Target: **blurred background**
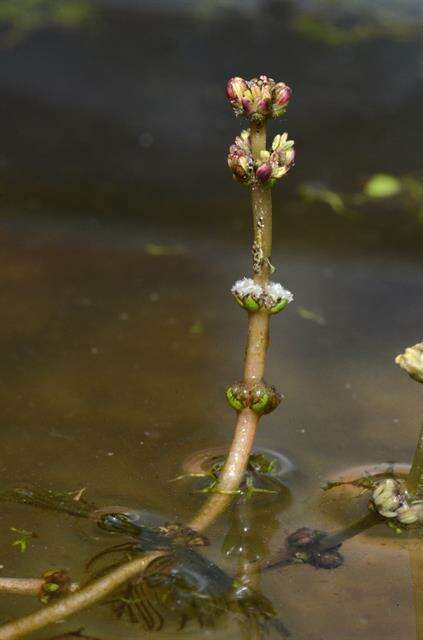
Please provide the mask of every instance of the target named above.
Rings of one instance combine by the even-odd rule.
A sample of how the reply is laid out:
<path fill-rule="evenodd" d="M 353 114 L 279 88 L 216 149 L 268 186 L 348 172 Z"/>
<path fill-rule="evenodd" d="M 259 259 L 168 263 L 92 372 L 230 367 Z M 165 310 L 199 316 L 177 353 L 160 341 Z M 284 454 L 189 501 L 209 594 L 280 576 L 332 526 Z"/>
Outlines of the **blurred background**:
<path fill-rule="evenodd" d="M 180 474 L 183 460 L 198 450 L 230 442 L 234 418 L 223 397 L 226 385 L 239 378 L 247 322 L 228 292 L 234 281 L 250 272 L 251 217 L 248 190 L 232 181 L 226 162 L 227 148 L 246 122 L 235 119 L 224 95 L 228 77 L 267 74 L 290 85 L 294 94 L 285 117 L 268 125 L 272 135 L 285 129 L 296 143 L 297 164 L 274 190 L 274 261 L 277 279 L 294 292 L 295 302 L 272 322 L 272 341 L 266 379 L 287 396 L 280 409 L 264 419 L 256 443 L 286 455 L 297 469 L 288 481 L 293 498 L 272 530 L 274 550 L 281 547 L 285 533 L 305 524 L 329 530 L 358 516 L 320 508 L 320 488 L 329 476 L 355 464 L 411 459 L 421 417 L 421 389 L 392 363 L 399 351 L 422 340 L 423 288 L 422 46 L 423 4 L 415 0 L 0 0 L 0 390 L 3 487 L 32 482 L 65 491 L 87 487 L 88 497 L 101 504 L 127 504 L 161 511 L 170 519 L 188 520 L 204 498 L 169 480 Z M 275 590 L 288 608 L 288 625 L 298 638 L 339 640 L 415 638 L 408 555 L 391 546 L 389 558 L 360 543 L 348 547 L 348 568 L 327 576 L 301 569 L 289 580 L 280 579 Z M 92 535 L 81 538 L 71 522 L 9 504 L 0 514 L 3 575 L 39 575 L 49 566 L 66 566 L 77 579 L 85 561 L 101 544 Z M 69 629 L 84 625 L 92 635 L 108 635 L 111 622 L 102 611 L 82 613 Z M 0 601 L 0 620 L 35 609 L 32 600 L 6 597 Z M 15 549 L 10 526 L 37 532 L 25 555 Z M 315 613 L 298 616 L 298 602 L 307 600 Z"/>
<path fill-rule="evenodd" d="M 187 224 L 213 235 L 220 228 L 237 230 L 245 218 L 238 188 L 230 181 L 225 161 L 227 147 L 243 122 L 235 122 L 224 97 L 225 80 L 234 74 L 249 77 L 263 72 L 292 85 L 294 96 L 287 116 L 273 127 L 288 127 L 298 150 L 296 169 L 275 196 L 281 219 L 278 229 L 286 242 L 377 247 L 410 253 L 421 247 L 423 223 L 423 188 L 421 168 L 422 56 L 423 9 L 419 0 L 253 0 L 1 0 L 0 5 L 0 189 L 3 220 L 17 210 L 34 221 L 50 213 L 56 222 L 79 214 L 89 226 L 96 215 L 102 220 L 131 218 L 169 227 Z M 392 177 L 367 193 L 362 191 L 370 177 L 382 173 Z"/>

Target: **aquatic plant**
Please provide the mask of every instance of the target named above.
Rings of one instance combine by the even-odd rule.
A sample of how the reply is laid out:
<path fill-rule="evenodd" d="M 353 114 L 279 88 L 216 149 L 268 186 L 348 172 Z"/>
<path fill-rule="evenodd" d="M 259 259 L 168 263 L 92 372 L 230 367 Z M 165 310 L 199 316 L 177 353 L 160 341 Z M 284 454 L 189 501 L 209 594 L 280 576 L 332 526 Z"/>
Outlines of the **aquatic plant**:
<path fill-rule="evenodd" d="M 231 291 L 248 315 L 248 333 L 241 395 L 238 404 L 233 384 L 227 391 L 227 400 L 237 413 L 235 432 L 229 452 L 223 464 L 215 473 L 214 491 L 188 526 L 199 540 L 203 531 L 214 521 L 238 492 L 248 466 L 257 475 L 264 463 L 250 457 L 259 420 L 279 405 L 281 397 L 273 386 L 266 384 L 263 379 L 269 338 L 269 322 L 271 317 L 285 308 L 294 297 L 286 288 L 270 279 L 275 270 L 271 262 L 272 242 L 272 208 L 271 189 L 292 167 L 295 156 L 293 144 L 286 133 L 276 135 L 269 151 L 266 147 L 266 123 L 269 118 L 277 118 L 285 112 L 291 97 L 291 90 L 286 84 L 262 75 L 249 81 L 236 77 L 228 81 L 226 91 L 228 99 L 236 114 L 245 116 L 250 122 L 250 128 L 242 132 L 229 149 L 228 164 L 235 180 L 251 188 L 253 220 L 252 278 L 243 278 L 235 283 Z M 215 618 L 220 606 L 221 612 L 234 611 L 249 628 L 254 623 L 261 634 L 271 628 L 286 636 L 285 626 L 276 618 L 271 604 L 262 596 L 245 585 L 238 585 L 218 567 L 170 535 L 162 532 L 158 541 L 157 532 L 144 529 L 136 544 L 119 546 L 125 557 L 116 561 L 82 589 L 41 610 L 0 627 L 0 640 L 14 640 L 67 617 L 121 590 L 120 603 L 134 607 L 134 600 L 140 596 L 140 584 L 151 586 L 152 576 L 156 577 L 155 589 L 164 588 L 165 599 L 175 607 L 181 600 L 181 592 L 188 592 L 181 618 L 193 616 L 193 602 L 198 609 L 198 601 L 205 595 Z M 80 492 L 73 494 L 24 489 L 5 492 L 1 498 L 49 509 L 53 508 L 80 517 L 91 517 L 96 506 L 88 503 Z M 192 569 L 197 571 L 197 579 L 192 582 Z M 264 472 L 271 477 L 270 468 Z M 181 532 L 172 532 L 179 537 Z"/>
<path fill-rule="evenodd" d="M 76 591 L 78 587 L 77 583 L 71 582 L 69 575 L 63 570 L 52 569 L 47 571 L 39 578 L 12 578 L 0 577 L 0 593 L 3 592 L 26 595 L 33 595 L 38 597 L 42 603 L 46 603 L 51 599 L 62 595 L 66 593 Z"/>
<path fill-rule="evenodd" d="M 189 620 L 196 620 L 200 626 L 214 627 L 218 618 L 226 613 L 231 612 L 241 624 L 246 622 L 257 627 L 257 632 L 264 631 L 269 626 L 285 637 L 287 632 L 282 622 L 277 618 L 270 602 L 260 593 L 235 579 L 197 551 L 194 547 L 203 546 L 206 541 L 192 530 L 175 526 L 154 528 L 136 523 L 127 514 L 104 514 L 98 524 L 104 530 L 129 536 L 132 540 L 127 543 L 113 546 L 94 557 L 88 565 L 90 569 L 95 568 L 99 561 L 112 557 L 111 564 L 97 569 L 94 578 L 107 572 L 110 566 L 114 567 L 141 552 L 160 550 L 166 553 L 150 564 L 144 574 L 126 583 L 121 590 L 114 594 L 111 603 L 118 618 L 125 617 L 132 622 L 142 622 L 148 631 L 159 630 L 163 625 L 165 617 L 173 616 L 177 618 L 182 629 Z"/>
<path fill-rule="evenodd" d="M 397 477 L 393 469 L 377 474 L 369 474 L 350 480 L 329 482 L 324 489 L 329 490 L 342 485 L 352 485 L 372 492 L 368 505 L 370 510 L 376 512 L 380 519 L 399 532 L 403 529 L 415 526 L 419 527 L 423 526 L 423 426 L 422 424 L 419 434 L 410 470 L 404 477 Z M 423 343 L 419 343 L 408 348 L 404 352 L 396 357 L 395 362 L 416 382 L 423 383 Z"/>
<path fill-rule="evenodd" d="M 188 478 L 197 478 L 207 483 L 196 491 L 204 493 L 216 493 L 238 496 L 250 497 L 256 494 L 280 494 L 286 490 L 281 480 L 277 468 L 277 460 L 262 453 L 252 453 L 249 457 L 242 481 L 236 490 L 225 492 L 219 489 L 220 477 L 225 464 L 226 456 L 222 455 L 211 457 L 207 470 L 194 472 L 179 476 L 174 480 L 180 480 Z M 227 390 L 227 396 L 230 390 L 231 398 L 227 401 L 235 408 L 238 387 L 242 387 L 242 394 L 246 393 L 248 398 L 248 391 L 242 382 Z M 275 401 L 266 393 L 263 398 L 259 396 L 256 404 L 261 403 L 263 413 L 270 412 L 265 410 L 267 404 Z M 271 394 L 276 394 L 272 387 Z M 256 411 L 260 412 L 257 408 L 251 407 Z"/>
<path fill-rule="evenodd" d="M 235 432 L 231 447 L 216 484 L 213 488 L 214 493 L 191 523 L 193 528 L 200 529 L 209 525 L 225 507 L 242 482 L 251 452 L 257 427 L 261 417 L 276 408 L 280 400 L 280 396 L 274 387 L 266 385 L 263 379 L 269 340 L 269 326 L 271 317 L 285 308 L 293 298 L 292 293 L 279 283 L 271 282 L 269 277 L 276 271 L 271 261 L 272 247 L 272 200 L 271 189 L 291 168 L 295 160 L 294 142 L 288 139 L 288 133 L 278 134 L 273 140 L 270 151 L 266 148 L 266 123 L 269 118 L 277 118 L 285 112 L 291 98 L 291 90 L 285 83 L 277 82 L 265 75 L 248 80 L 235 76 L 228 81 L 226 90 L 228 99 L 236 115 L 246 117 L 250 122 L 250 128 L 241 132 L 229 149 L 228 164 L 235 180 L 251 189 L 253 224 L 253 240 L 251 252 L 253 278 L 243 277 L 231 289 L 236 300 L 248 313 L 248 332 L 242 381 L 228 387 L 227 398 L 230 405 L 237 413 Z"/>

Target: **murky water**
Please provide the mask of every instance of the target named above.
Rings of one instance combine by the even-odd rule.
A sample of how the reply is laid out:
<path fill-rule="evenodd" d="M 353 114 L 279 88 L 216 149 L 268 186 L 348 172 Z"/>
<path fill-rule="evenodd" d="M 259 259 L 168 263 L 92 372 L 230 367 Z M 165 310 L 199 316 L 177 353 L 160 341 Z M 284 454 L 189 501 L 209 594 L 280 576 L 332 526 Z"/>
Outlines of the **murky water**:
<path fill-rule="evenodd" d="M 205 498 L 188 492 L 189 485 L 170 482 L 181 470 L 182 462 L 195 451 L 230 441 L 234 418 L 224 399 L 224 386 L 240 375 L 246 320 L 227 292 L 245 259 L 243 247 L 222 239 L 212 245 L 183 231 L 178 239 L 156 229 L 154 240 L 160 251 L 151 249 L 152 230 L 136 224 L 130 234 L 99 220 L 94 233 L 73 219 L 65 227 L 45 218 L 39 233 L 11 224 L 2 233 L 1 403 L 2 407 L 3 488 L 30 482 L 65 490 L 87 488 L 88 496 L 99 504 L 122 504 L 160 512 L 170 520 L 187 521 Z M 403 346 L 419 338 L 423 293 L 423 265 L 365 256 L 342 258 L 277 249 L 274 254 L 281 278 L 296 294 L 296 303 L 272 321 L 272 341 L 266 378 L 287 396 L 280 409 L 261 422 L 256 444 L 284 453 L 296 465 L 286 479 L 292 497 L 275 511 L 271 503 L 260 509 L 254 523 L 257 542 L 265 540 L 269 556 L 278 552 L 287 533 L 303 525 L 334 531 L 343 520 L 358 518 L 361 507 L 342 517 L 321 500 L 321 486 L 330 474 L 365 461 L 410 460 L 420 417 L 419 387 L 409 382 L 392 361 Z M 365 534 L 344 544 L 345 565 L 335 571 L 318 571 L 308 566 L 292 566 L 263 575 L 262 587 L 295 637 L 311 640 L 368 637 L 374 639 L 415 638 L 413 591 L 407 540 L 382 531 L 382 544 L 369 544 Z M 104 535 L 85 522 L 9 503 L 2 508 L 3 575 L 38 575 L 52 566 L 65 566 L 75 579 L 84 579 L 84 561 L 108 544 Z M 68 630 L 82 627 L 103 638 L 136 638 L 140 631 L 126 623 L 117 624 L 105 605 L 76 616 L 59 627 Z M 221 554 L 221 543 L 231 522 L 227 515 L 211 530 L 212 547 L 206 553 L 231 571 L 237 568 Z M 35 609 L 33 598 L 1 596 L 0 617 L 17 616 Z M 11 526 L 36 532 L 25 554 L 12 547 Z M 240 630 L 225 627 L 219 634 L 189 628 L 183 637 L 240 637 Z M 298 313 L 303 306 L 315 313 L 315 320 L 307 320 Z M 163 637 L 177 637 L 175 630 L 166 629 Z M 48 638 L 47 631 L 33 637 Z"/>
<path fill-rule="evenodd" d="M 232 184 L 225 165 L 226 149 L 244 122 L 234 121 L 222 94 L 226 77 L 266 72 L 293 85 L 294 97 L 283 125 L 297 142 L 298 162 L 281 189 L 275 189 L 274 259 L 278 279 L 296 295 L 293 305 L 273 319 L 266 379 L 286 396 L 279 409 L 261 420 L 256 447 L 275 452 L 288 472 L 281 476 L 286 488 L 280 500 L 258 495 L 242 513 L 254 558 L 278 559 L 288 534 L 304 525 L 333 532 L 358 520 L 366 511 L 366 497 L 357 494 L 347 502 L 341 490 L 323 494 L 325 481 L 354 466 L 411 459 L 422 416 L 421 390 L 392 361 L 405 347 L 422 340 L 423 299 L 421 149 L 417 134 L 421 125 L 421 9 L 419 3 L 389 0 L 373 3 L 291 1 L 147 2 L 77 2 L 82 18 L 69 25 L 46 11 L 37 14 L 38 3 L 12 3 L 12 39 L 5 41 L 5 26 L 11 27 L 6 0 L 0 10 L 0 316 L 1 490 L 29 484 L 65 491 L 86 489 L 86 496 L 98 505 L 125 505 L 170 521 L 188 522 L 205 499 L 194 482 L 173 482 L 196 453 L 230 444 L 235 417 L 225 401 L 225 386 L 240 378 L 247 319 L 228 291 L 235 280 L 249 273 L 250 214 L 247 192 Z M 261 573 L 256 581 L 296 640 L 423 640 L 423 566 L 421 538 L 397 534 L 379 525 L 343 544 L 344 565 L 330 572 L 299 564 Z M 86 561 L 110 544 L 110 537 L 88 521 L 8 503 L 0 510 L 1 576 L 34 577 L 55 566 L 67 569 L 75 581 L 87 580 Z M 249 636 L 229 614 L 211 631 L 189 623 L 182 632 L 173 623 L 154 634 L 116 618 L 104 603 L 30 637 L 39 640 L 80 628 L 100 640 L 148 638 L 245 639 Z M 211 544 L 203 553 L 235 576 L 241 561 L 227 555 L 239 523 L 230 509 L 209 530 Z M 396 198 L 364 198 L 363 184 L 375 173 L 391 173 L 402 187 Z M 16 618 L 43 606 L 33 597 L 0 595 L 0 622 Z M 11 527 L 34 532 L 25 553 L 19 552 Z"/>

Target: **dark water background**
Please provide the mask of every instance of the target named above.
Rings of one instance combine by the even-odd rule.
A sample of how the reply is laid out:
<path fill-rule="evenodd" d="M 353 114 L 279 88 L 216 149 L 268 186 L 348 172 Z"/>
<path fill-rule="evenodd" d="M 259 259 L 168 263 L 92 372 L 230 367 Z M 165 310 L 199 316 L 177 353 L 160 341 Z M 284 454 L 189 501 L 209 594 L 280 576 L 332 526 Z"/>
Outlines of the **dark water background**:
<path fill-rule="evenodd" d="M 274 192 L 275 220 L 274 259 L 278 277 L 296 296 L 288 311 L 273 320 L 267 378 L 287 396 L 279 410 L 261 422 L 257 443 L 288 455 L 297 468 L 289 480 L 293 501 L 277 514 L 263 508 L 256 540 L 265 537 L 272 553 L 282 546 L 285 534 L 302 525 L 334 529 L 342 521 L 336 507 L 321 509 L 320 488 L 329 474 L 356 464 L 410 459 L 422 414 L 421 390 L 392 363 L 396 354 L 422 339 L 423 285 L 423 197 L 402 190 L 396 197 L 362 200 L 363 186 L 372 174 L 386 173 L 421 184 L 421 139 L 422 85 L 421 6 L 412 2 L 380 2 L 372 10 L 354 2 L 252 2 L 90 3 L 78 24 L 66 25 L 46 12 L 40 23 L 4 20 L 3 44 L 0 53 L 0 290 L 2 489 L 29 481 L 64 490 L 84 488 L 98 504 L 127 504 L 162 512 L 171 519 L 188 520 L 203 499 L 170 480 L 180 473 L 182 461 L 198 449 L 230 442 L 234 418 L 224 401 L 224 387 L 240 375 L 246 321 L 228 293 L 234 280 L 249 272 L 249 194 L 229 179 L 225 151 L 243 123 L 234 119 L 223 97 L 227 77 L 266 72 L 292 85 L 295 94 L 283 123 L 298 147 L 297 166 Z M 345 566 L 332 573 L 296 566 L 263 578 L 263 587 L 292 631 L 300 640 L 417 639 L 407 539 L 392 540 L 382 529 L 377 544 L 364 536 L 348 543 Z M 1 509 L 2 576 L 33 576 L 52 566 L 64 566 L 81 579 L 85 560 L 105 545 L 91 526 L 10 504 Z M 57 632 L 85 626 L 87 632 L 105 639 L 149 637 L 128 625 L 118 625 L 102 606 L 62 624 Z M 21 615 L 38 607 L 32 598 L 1 596 L 0 619 Z M 13 546 L 12 525 L 38 533 L 24 555 Z M 231 568 L 219 552 L 228 517 L 213 528 L 210 556 Z M 182 637 L 243 637 L 236 626 L 209 635 L 192 628 Z M 329 189 L 348 203 L 340 213 L 321 200 Z M 312 202 L 303 198 L 305 185 L 321 195 Z M 170 628 L 162 636 L 181 637 Z M 55 630 L 33 636 L 48 639 Z M 33 16 L 22 1 L 22 15 Z"/>

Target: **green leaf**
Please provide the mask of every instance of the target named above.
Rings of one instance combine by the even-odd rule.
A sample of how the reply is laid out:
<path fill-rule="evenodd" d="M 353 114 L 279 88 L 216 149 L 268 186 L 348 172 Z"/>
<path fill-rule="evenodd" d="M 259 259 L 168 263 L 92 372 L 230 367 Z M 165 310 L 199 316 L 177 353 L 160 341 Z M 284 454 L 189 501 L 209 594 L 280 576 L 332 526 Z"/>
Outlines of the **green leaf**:
<path fill-rule="evenodd" d="M 369 198 L 385 198 L 392 197 L 401 192 L 401 181 L 394 176 L 387 174 L 375 174 L 365 183 L 363 191 Z"/>

